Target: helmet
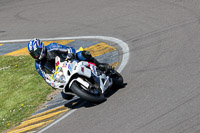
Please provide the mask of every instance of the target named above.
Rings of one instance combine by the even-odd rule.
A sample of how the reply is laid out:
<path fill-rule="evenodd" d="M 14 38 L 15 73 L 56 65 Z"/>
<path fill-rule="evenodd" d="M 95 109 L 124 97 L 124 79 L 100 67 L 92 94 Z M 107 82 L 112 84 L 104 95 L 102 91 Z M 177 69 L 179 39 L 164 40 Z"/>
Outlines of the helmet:
<path fill-rule="evenodd" d="M 45 55 L 45 46 L 42 41 L 38 40 L 40 39 L 35 38 L 35 39 L 29 41 L 28 45 L 28 49 L 29 53 L 34 59 L 38 59 L 41 60 Z"/>

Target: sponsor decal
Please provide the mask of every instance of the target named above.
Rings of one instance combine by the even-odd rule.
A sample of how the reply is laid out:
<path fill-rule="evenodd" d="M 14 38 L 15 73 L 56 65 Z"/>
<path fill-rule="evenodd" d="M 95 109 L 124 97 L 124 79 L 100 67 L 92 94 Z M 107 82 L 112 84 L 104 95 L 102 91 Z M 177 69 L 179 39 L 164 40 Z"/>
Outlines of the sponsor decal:
<path fill-rule="evenodd" d="M 52 85 L 50 86 L 55 87 L 55 84 L 53 83 L 50 84 Z"/>
<path fill-rule="evenodd" d="M 57 67 L 59 65 L 59 61 L 57 61 L 56 64 Z"/>
<path fill-rule="evenodd" d="M 92 65 L 93 73 L 96 74 L 97 73 L 94 65 Z"/>
<path fill-rule="evenodd" d="M 81 67 L 81 70 L 84 74 L 84 67 Z"/>
<path fill-rule="evenodd" d="M 53 80 L 53 73 L 50 77 L 51 80 Z"/>
<path fill-rule="evenodd" d="M 68 68 L 70 71 L 71 72 L 72 71 L 71 66 L 72 65 L 68 64 Z"/>
<path fill-rule="evenodd" d="M 61 67 L 58 67 L 56 71 L 59 72 L 61 69 Z"/>
<path fill-rule="evenodd" d="M 92 65 L 96 66 L 94 63 L 90 62 L 88 62 L 88 66 L 89 68 L 91 64 Z"/>
<path fill-rule="evenodd" d="M 57 75 L 53 74 L 53 80 L 55 80 L 56 76 Z"/>
<path fill-rule="evenodd" d="M 67 67 L 67 64 L 64 64 L 64 62 L 62 67 L 65 67 L 63 68 Z"/>

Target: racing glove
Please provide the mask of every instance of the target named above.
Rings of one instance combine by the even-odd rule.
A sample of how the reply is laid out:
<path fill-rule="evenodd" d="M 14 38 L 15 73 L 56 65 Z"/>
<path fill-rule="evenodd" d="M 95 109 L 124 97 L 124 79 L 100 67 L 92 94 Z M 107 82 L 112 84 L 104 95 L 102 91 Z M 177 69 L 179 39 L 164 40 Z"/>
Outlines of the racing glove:
<path fill-rule="evenodd" d="M 75 57 L 74 53 L 68 53 L 68 54 L 65 60 L 70 60 L 75 59 Z"/>

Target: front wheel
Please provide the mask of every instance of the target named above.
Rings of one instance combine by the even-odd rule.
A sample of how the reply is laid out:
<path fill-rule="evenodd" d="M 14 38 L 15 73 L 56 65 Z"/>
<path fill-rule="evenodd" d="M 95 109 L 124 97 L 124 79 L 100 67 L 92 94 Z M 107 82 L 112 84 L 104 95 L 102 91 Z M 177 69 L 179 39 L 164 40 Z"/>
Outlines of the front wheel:
<path fill-rule="evenodd" d="M 104 101 L 106 100 L 105 96 L 98 90 L 96 89 L 92 90 L 96 92 L 95 93 L 93 92 L 92 94 L 91 90 L 87 90 L 85 87 L 80 84 L 76 82 L 73 82 L 70 89 L 78 96 L 83 99 L 89 102 L 95 103 L 99 103 Z"/>

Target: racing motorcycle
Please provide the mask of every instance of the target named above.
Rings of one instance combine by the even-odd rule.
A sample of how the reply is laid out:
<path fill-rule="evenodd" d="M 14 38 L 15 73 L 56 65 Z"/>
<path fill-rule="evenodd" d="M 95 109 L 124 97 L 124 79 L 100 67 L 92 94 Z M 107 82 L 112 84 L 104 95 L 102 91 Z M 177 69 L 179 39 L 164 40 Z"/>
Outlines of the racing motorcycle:
<path fill-rule="evenodd" d="M 113 86 L 118 87 L 122 85 L 123 83 L 123 78 L 116 70 L 112 69 L 106 72 L 102 71 L 93 63 L 85 61 L 80 61 L 75 59 L 62 62 L 61 62 L 59 57 L 57 56 L 55 59 L 55 73 L 50 75 L 49 76 L 46 80 L 52 87 L 60 89 L 65 93 L 71 92 L 75 94 L 79 97 L 85 100 L 93 103 L 97 103 L 102 102 L 106 100 L 105 93 Z"/>

